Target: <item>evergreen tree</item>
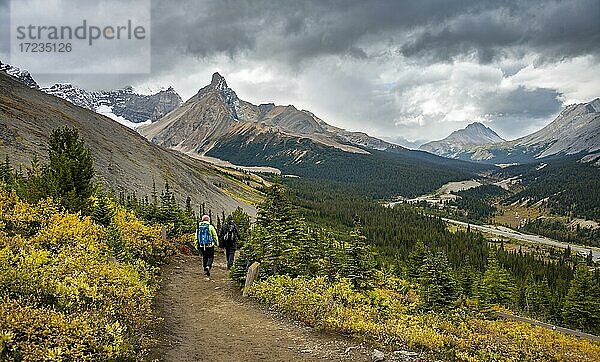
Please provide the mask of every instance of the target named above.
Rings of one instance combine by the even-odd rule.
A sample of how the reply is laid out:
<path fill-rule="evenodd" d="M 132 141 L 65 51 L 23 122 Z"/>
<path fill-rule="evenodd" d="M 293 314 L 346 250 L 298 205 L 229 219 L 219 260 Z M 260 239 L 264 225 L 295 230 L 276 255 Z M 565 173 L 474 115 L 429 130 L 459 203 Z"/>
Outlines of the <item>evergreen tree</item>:
<path fill-rule="evenodd" d="M 95 189 L 92 180 L 94 174 L 93 161 L 91 153 L 89 149 L 85 147 L 84 141 L 79 139 L 78 130 L 66 127 L 51 131 L 49 138 L 49 157 L 50 161 L 48 169 L 53 182 L 53 194 L 61 203 L 63 207 L 72 212 L 82 211 L 87 212 L 89 208 L 89 199 Z"/>
<path fill-rule="evenodd" d="M 1 163 L 0 164 L 0 183 L 4 183 L 5 185 L 10 187 L 13 186 L 14 182 L 14 178 L 12 165 L 10 164 L 9 157 L 10 156 L 6 155 L 5 161 Z"/>
<path fill-rule="evenodd" d="M 457 286 L 447 259 L 443 252 L 439 252 L 428 255 L 425 259 L 424 264 L 421 269 L 419 280 L 419 294 L 422 300 L 421 304 L 424 309 L 428 310 L 432 310 L 444 309 L 450 307 L 456 299 L 457 295 Z"/>
<path fill-rule="evenodd" d="M 358 221 L 357 221 L 353 230 L 350 235 L 350 240 L 346 249 L 347 255 L 347 263 L 345 269 L 345 277 L 349 278 L 350 280 L 356 288 L 363 289 L 372 286 L 374 273 L 376 265 L 375 258 L 375 254 L 372 246 L 367 243 L 367 239 L 363 234 L 362 227 Z"/>
<path fill-rule="evenodd" d="M 250 231 L 250 216 L 246 213 L 243 210 L 239 205 L 232 214 L 233 220 L 237 227 L 240 235 L 240 240 L 242 243 L 248 240 L 249 235 Z"/>
<path fill-rule="evenodd" d="M 191 203 L 192 201 L 190 196 L 187 196 L 186 200 L 185 209 L 186 214 L 190 215 L 188 216 L 193 216 L 194 213 L 193 210 Z"/>
<path fill-rule="evenodd" d="M 104 195 L 100 195 L 92 213 L 92 218 L 97 224 L 102 225 L 106 227 L 110 225 L 113 215 L 113 211 L 109 208 L 107 200 Z"/>
<path fill-rule="evenodd" d="M 575 328 L 582 329 L 596 333 L 600 332 L 600 294 L 598 282 L 594 282 L 593 277 L 588 268 L 585 264 L 579 264 L 564 302 L 562 313 L 565 322 L 569 325 Z"/>
<path fill-rule="evenodd" d="M 419 240 L 414 246 L 408 257 L 407 273 L 409 278 L 414 281 L 418 280 L 421 273 L 422 268 L 428 255 L 428 251 L 425 246 L 423 242 Z"/>
<path fill-rule="evenodd" d="M 513 284 L 508 273 L 500 265 L 497 259 L 495 250 L 491 249 L 488 256 L 487 267 L 483 276 L 481 283 L 478 297 L 483 303 L 488 305 L 495 304 L 503 305 L 512 300 Z"/>

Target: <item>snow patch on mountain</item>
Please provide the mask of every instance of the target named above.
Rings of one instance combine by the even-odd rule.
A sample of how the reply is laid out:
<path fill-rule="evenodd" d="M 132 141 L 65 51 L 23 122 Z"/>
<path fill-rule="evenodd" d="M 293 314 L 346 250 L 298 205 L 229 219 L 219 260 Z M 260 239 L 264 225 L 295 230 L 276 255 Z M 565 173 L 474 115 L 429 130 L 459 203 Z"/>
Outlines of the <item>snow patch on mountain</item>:
<path fill-rule="evenodd" d="M 111 106 L 101 105 L 95 109 L 95 113 L 96 112 L 107 117 L 112 119 L 125 126 L 129 128 L 134 129 L 141 126 L 150 124 L 151 123 L 150 119 L 145 122 L 135 123 L 128 120 L 121 116 L 114 114 Z"/>
<path fill-rule="evenodd" d="M 24 70 L 14 66 L 0 62 L 0 71 L 4 72 L 13 77 L 17 79 L 22 83 L 32 88 L 37 89 L 41 88 L 33 78 L 28 71 Z"/>

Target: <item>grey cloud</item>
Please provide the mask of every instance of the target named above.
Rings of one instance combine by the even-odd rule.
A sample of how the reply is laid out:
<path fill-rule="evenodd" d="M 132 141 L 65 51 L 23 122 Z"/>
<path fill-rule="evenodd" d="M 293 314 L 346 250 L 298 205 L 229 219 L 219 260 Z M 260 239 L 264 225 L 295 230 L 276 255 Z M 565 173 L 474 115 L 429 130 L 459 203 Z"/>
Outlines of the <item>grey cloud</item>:
<path fill-rule="evenodd" d="M 10 21 L 9 4 L 8 0 L 0 0 L 0 53 L 7 54 L 10 52 Z"/>
<path fill-rule="evenodd" d="M 539 88 L 533 90 L 529 90 L 519 85 L 517 89 L 488 96 L 483 99 L 480 105 L 484 113 L 493 117 L 514 116 L 541 118 L 548 117 L 558 112 L 562 106 L 559 100 L 560 95 L 556 90 Z"/>
<path fill-rule="evenodd" d="M 198 9 L 197 2 L 178 2 L 177 6 L 165 1 L 154 3 L 154 39 L 157 46 L 175 47 L 187 54 L 204 57 L 219 53 L 231 56 L 246 52 L 256 52 L 255 57 L 271 57 L 293 65 L 325 55 L 336 55 L 364 57 L 369 53 L 363 50 L 363 43 L 368 43 L 374 38 L 383 39 L 404 56 L 419 59 L 424 58 L 431 62 L 451 60 L 459 56 L 476 56 L 480 62 L 486 63 L 505 56 L 521 56 L 532 51 L 538 53 L 541 59 L 557 59 L 591 53 L 596 54 L 600 48 L 600 4 L 597 0 L 529 1 L 445 1 L 441 0 L 411 1 L 248 1 L 230 1 L 210 0 L 202 2 L 202 7 Z"/>
<path fill-rule="evenodd" d="M 512 139 L 522 135 L 527 132 L 535 131 L 543 126 L 550 119 L 560 112 L 562 104 L 559 100 L 560 95 L 556 90 L 542 88 L 531 90 L 525 89 L 523 86 L 508 92 L 503 92 L 491 95 L 485 98 L 480 105 L 491 120 L 490 126 L 500 134 L 509 139 Z"/>
<path fill-rule="evenodd" d="M 506 2 L 500 2 L 490 7 L 468 12 L 439 25 L 420 29 L 409 42 L 401 46 L 400 52 L 405 56 L 427 58 L 433 61 L 448 61 L 457 56 L 473 54 L 484 64 L 508 56 L 520 56 L 532 52 L 540 55 L 540 61 L 558 60 L 587 54 L 600 55 L 600 2 L 593 0 L 579 0 L 577 1 L 528 1 L 511 5 Z"/>

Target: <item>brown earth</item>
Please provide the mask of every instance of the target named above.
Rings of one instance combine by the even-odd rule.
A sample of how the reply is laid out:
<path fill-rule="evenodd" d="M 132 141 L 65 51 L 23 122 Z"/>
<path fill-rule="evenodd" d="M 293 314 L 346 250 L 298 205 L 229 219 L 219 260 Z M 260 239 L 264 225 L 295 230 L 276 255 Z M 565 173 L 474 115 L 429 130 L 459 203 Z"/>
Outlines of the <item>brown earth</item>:
<path fill-rule="evenodd" d="M 160 316 L 163 320 L 158 330 L 158 346 L 151 352 L 152 359 L 163 361 L 362 361 L 369 361 L 372 350 L 367 346 L 348 337 L 317 332 L 306 326 L 286 319 L 271 312 L 249 299 L 242 297 L 240 291 L 233 286 L 226 273 L 224 256 L 218 252 L 212 272 L 211 280 L 205 280 L 201 266 L 201 257 L 177 255 L 162 269 L 162 286 L 157 299 L 157 306 Z"/>

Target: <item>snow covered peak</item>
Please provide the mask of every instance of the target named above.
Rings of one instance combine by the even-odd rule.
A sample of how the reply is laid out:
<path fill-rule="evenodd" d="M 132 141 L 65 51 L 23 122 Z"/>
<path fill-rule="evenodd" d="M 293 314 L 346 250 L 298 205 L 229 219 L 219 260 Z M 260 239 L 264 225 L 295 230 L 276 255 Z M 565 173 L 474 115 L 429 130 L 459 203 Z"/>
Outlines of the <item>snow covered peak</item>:
<path fill-rule="evenodd" d="M 7 64 L 0 62 L 0 71 L 4 72 L 13 77 L 17 79 L 22 83 L 30 87 L 35 89 L 39 89 L 39 85 L 37 83 L 33 78 L 28 71 L 19 69 L 20 68 Z"/>
<path fill-rule="evenodd" d="M 86 108 L 114 119 L 123 124 L 133 128 L 131 125 L 146 123 L 155 121 L 168 113 L 178 107 L 182 102 L 180 97 L 171 87 L 169 91 L 162 91 L 148 95 L 136 93 L 134 89 L 130 86 L 115 90 L 103 91 L 90 91 L 80 88 L 69 83 L 57 83 L 50 87 L 41 89 L 42 91 L 66 100 L 80 107 Z"/>

